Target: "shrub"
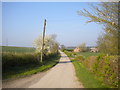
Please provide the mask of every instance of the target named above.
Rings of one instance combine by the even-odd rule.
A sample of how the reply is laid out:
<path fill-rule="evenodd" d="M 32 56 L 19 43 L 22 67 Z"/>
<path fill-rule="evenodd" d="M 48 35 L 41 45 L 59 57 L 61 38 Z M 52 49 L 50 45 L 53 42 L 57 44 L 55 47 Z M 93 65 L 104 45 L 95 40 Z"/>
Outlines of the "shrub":
<path fill-rule="evenodd" d="M 37 59 L 34 54 L 21 54 L 15 53 L 17 54 L 13 53 L 2 53 L 2 65 L 3 71 L 7 69 L 8 68 L 19 66 L 24 66 L 28 64 L 37 64 L 37 62 L 38 64 Z"/>
<path fill-rule="evenodd" d="M 29 53 L 23 53 L 25 54 L 20 53 L 16 53 L 6 52 L 7 53 L 2 53 L 2 66 L 3 72 L 6 72 L 6 70 L 10 70 L 11 68 L 18 67 L 24 67 L 28 65 L 43 65 L 39 63 L 40 61 L 40 55 L 42 54 L 38 53 L 33 53 L 35 54 Z M 51 58 L 56 57 L 54 56 L 58 56 L 58 53 L 50 53 L 52 54 L 48 54 L 48 55 L 43 57 L 43 62 L 44 60 L 43 64 L 48 60 Z"/>
<path fill-rule="evenodd" d="M 104 82 L 107 84 L 112 85 L 110 86 L 117 87 L 118 85 L 118 56 L 104 56 L 102 60 L 100 60 L 99 65 L 97 69 L 98 72 L 96 72 L 96 76 L 97 75 L 102 77 Z"/>
<path fill-rule="evenodd" d="M 90 53 L 76 53 L 65 51 L 65 52 L 69 57 L 71 56 L 75 57 L 74 60 L 76 60 L 80 61 L 83 65 L 84 66 L 91 72 L 95 74 L 97 76 L 96 78 L 108 85 L 112 87 L 118 87 L 118 58 L 120 58 L 120 56 L 114 55 L 115 56 L 110 56 L 103 54 L 98 54 L 94 53 L 96 54 Z"/>
<path fill-rule="evenodd" d="M 103 59 L 104 55 L 105 57 L 106 55 L 102 53 L 97 56 L 97 60 L 99 60 Z"/>
<path fill-rule="evenodd" d="M 72 51 L 72 56 L 77 56 L 77 53 L 73 52 Z"/>
<path fill-rule="evenodd" d="M 118 87 L 118 56 L 106 56 L 102 54 L 96 57 L 97 56 L 94 56 L 88 57 L 87 59 L 82 62 L 86 67 L 87 69 L 94 73 L 95 73 L 95 75 L 99 77 L 99 81 L 100 80 L 107 84 L 108 85 L 112 86 L 113 87 Z"/>
<path fill-rule="evenodd" d="M 89 71 L 93 72 L 93 66 L 95 65 L 96 59 L 98 57 L 94 56 L 89 56 L 91 57 L 87 57 L 83 63 L 84 64 L 86 68 L 88 68 Z"/>

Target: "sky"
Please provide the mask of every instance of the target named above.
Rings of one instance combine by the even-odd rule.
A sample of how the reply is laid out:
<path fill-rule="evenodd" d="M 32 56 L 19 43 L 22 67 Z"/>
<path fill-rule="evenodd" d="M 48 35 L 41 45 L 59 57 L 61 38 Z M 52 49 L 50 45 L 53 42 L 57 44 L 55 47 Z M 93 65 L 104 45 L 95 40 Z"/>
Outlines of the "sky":
<path fill-rule="evenodd" d="M 42 35 L 44 20 L 45 19 L 47 20 L 46 31 L 46 35 L 52 34 L 56 34 L 57 36 L 57 38 L 56 38 L 59 43 L 59 44 L 67 46 L 77 46 L 83 43 L 86 43 L 87 46 L 95 46 L 98 37 L 101 33 L 103 30 L 101 29 L 103 29 L 101 25 L 94 23 L 88 23 L 87 25 L 86 20 L 87 22 L 88 18 L 82 16 L 78 16 L 77 11 L 85 9 L 84 8 L 92 12 L 88 3 L 86 2 L 3 2 L 2 5 L 2 41 L 3 39 L 2 45 L 4 46 L 8 45 L 9 46 L 16 46 L 27 47 L 31 47 L 33 46 L 33 42 L 41 33 Z M 97 4 L 97 2 L 96 2 L 92 4 Z"/>

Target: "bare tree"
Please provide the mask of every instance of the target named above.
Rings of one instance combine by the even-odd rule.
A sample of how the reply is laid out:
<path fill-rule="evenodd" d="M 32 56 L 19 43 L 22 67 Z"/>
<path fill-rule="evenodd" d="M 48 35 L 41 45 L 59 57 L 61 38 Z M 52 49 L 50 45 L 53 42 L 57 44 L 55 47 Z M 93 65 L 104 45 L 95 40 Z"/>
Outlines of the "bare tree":
<path fill-rule="evenodd" d="M 102 24 L 104 27 L 104 34 L 103 32 L 102 37 L 101 35 L 98 39 L 97 45 L 98 43 L 98 49 L 99 47 L 100 51 L 108 54 L 118 54 L 118 45 L 120 45 L 120 43 L 118 43 L 119 36 L 120 30 L 119 32 L 120 26 L 118 24 L 118 13 L 120 13 L 120 10 L 118 8 L 118 2 L 100 2 L 102 3 L 98 3 L 95 7 L 95 5 L 91 5 L 91 9 L 92 8 L 94 12 L 89 12 L 89 11 L 85 9 L 82 11 L 83 10 L 79 11 L 78 10 L 78 15 L 86 17 L 90 20 L 86 21 L 88 22 L 86 23 L 95 22 L 99 24 Z"/>

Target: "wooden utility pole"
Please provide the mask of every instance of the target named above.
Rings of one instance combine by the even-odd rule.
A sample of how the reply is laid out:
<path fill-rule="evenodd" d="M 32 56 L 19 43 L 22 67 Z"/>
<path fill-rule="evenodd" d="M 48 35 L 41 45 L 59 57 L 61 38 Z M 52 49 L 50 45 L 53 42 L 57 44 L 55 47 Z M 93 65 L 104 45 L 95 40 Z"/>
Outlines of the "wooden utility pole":
<path fill-rule="evenodd" d="M 44 41 L 45 34 L 46 24 L 46 18 L 44 21 L 44 27 L 43 32 L 42 43 L 41 56 L 41 62 L 40 60 L 41 64 L 43 60 L 43 56 L 44 44 L 45 46 Z"/>

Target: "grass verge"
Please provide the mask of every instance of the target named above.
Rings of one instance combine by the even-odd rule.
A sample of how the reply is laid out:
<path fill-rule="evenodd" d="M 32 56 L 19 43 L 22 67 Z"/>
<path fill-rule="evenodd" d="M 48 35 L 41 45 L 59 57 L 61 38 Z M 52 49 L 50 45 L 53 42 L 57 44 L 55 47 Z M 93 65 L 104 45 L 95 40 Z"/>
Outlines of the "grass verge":
<path fill-rule="evenodd" d="M 81 55 L 86 57 L 93 56 L 97 56 L 101 53 L 88 52 L 79 52 L 78 55 Z"/>
<path fill-rule="evenodd" d="M 3 73 L 2 72 L 2 77 L 3 81 L 5 79 L 15 78 L 22 77 L 29 75 L 36 74 L 37 72 L 41 72 L 46 70 L 54 66 L 58 63 L 60 56 L 60 54 L 56 55 L 52 57 L 51 57 L 47 60 L 42 62 L 44 63 L 41 65 L 30 64 L 28 65 L 23 66 L 19 67 L 21 66 L 17 67 L 17 66 L 13 68 L 9 69 L 10 70 Z"/>
<path fill-rule="evenodd" d="M 80 81 L 81 82 L 82 82 L 84 87 L 87 88 L 109 88 L 109 87 L 100 81 L 96 79 L 96 76 L 92 73 L 87 70 L 78 60 L 72 60 L 72 62 L 75 68 L 76 74 L 76 75 Z"/>

